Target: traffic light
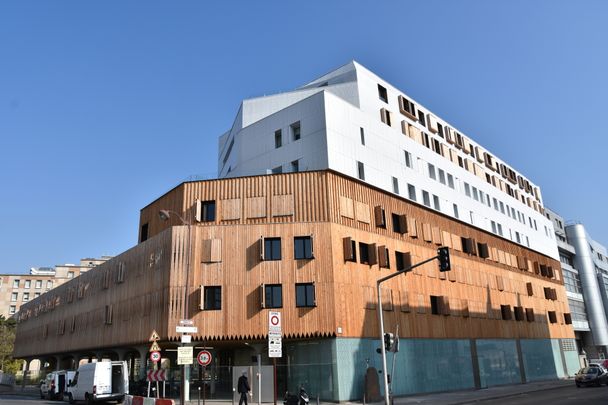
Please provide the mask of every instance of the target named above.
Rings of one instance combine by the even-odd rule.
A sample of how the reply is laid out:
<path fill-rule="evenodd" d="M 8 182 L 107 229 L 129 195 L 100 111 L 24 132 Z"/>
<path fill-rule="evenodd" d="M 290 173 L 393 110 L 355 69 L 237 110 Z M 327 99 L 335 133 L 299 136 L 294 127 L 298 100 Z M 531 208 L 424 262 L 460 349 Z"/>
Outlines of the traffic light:
<path fill-rule="evenodd" d="M 385 333 L 384 336 L 384 341 L 385 351 L 392 351 L 393 348 L 395 344 L 395 340 L 394 335 L 393 333 Z"/>
<path fill-rule="evenodd" d="M 450 271 L 451 269 L 449 250 L 448 247 L 441 247 L 437 249 L 439 264 L 439 269 L 441 272 Z"/>

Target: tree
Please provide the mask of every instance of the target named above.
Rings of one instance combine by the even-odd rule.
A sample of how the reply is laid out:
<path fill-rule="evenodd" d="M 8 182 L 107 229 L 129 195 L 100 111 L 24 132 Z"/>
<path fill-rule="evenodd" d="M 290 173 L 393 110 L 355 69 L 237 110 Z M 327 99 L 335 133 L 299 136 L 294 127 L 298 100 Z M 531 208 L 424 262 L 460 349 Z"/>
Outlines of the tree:
<path fill-rule="evenodd" d="M 7 373 L 14 374 L 21 369 L 22 361 L 13 359 L 13 354 L 16 326 L 16 321 L 12 318 L 6 319 L 4 316 L 0 315 L 0 371 Z"/>

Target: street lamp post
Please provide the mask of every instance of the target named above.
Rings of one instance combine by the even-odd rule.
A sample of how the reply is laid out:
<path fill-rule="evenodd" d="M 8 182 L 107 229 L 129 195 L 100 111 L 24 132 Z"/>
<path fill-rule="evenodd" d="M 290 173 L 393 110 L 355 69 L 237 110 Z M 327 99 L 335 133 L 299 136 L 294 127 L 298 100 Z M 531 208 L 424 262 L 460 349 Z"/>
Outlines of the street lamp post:
<path fill-rule="evenodd" d="M 188 230 L 188 245 L 186 261 L 186 275 L 184 293 L 183 319 L 188 319 L 189 309 L 189 278 L 192 249 L 192 237 L 191 232 L 192 222 L 190 218 L 187 222 L 180 214 L 171 210 L 160 210 L 158 214 L 160 219 L 163 221 L 168 221 L 173 213 L 182 223 L 182 225 L 186 225 Z M 182 367 L 182 387 L 180 391 L 180 404 L 184 405 L 186 401 L 189 401 L 189 365 L 184 364 Z"/>

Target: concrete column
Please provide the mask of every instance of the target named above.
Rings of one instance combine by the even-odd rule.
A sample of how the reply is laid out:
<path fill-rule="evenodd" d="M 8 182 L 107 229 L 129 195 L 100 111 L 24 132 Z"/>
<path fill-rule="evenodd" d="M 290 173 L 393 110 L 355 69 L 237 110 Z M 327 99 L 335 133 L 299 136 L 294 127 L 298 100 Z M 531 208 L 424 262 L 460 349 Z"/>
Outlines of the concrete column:
<path fill-rule="evenodd" d="M 23 372 L 22 389 L 23 390 L 25 389 L 26 381 L 29 370 L 30 361 L 34 360 L 31 358 L 26 358 L 25 360 L 25 364 Z"/>
<path fill-rule="evenodd" d="M 525 366 L 522 349 L 521 346 L 521 341 L 520 339 L 516 339 L 516 347 L 518 358 L 520 371 L 521 383 L 524 384 L 528 381 L 527 380 Z"/>
<path fill-rule="evenodd" d="M 137 348 L 140 356 L 140 363 L 139 378 L 141 379 L 145 379 L 147 367 L 146 368 L 148 357 L 148 347 L 146 346 L 141 346 Z"/>
<path fill-rule="evenodd" d="M 55 371 L 57 371 L 61 370 L 61 356 L 53 356 L 55 359 L 56 363 L 55 367 Z"/>

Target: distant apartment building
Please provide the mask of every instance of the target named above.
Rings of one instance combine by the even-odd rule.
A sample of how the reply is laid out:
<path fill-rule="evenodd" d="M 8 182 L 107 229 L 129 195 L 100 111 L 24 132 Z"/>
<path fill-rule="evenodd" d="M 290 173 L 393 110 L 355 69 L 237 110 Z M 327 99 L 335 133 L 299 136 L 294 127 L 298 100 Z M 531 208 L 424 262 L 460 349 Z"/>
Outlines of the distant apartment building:
<path fill-rule="evenodd" d="M 63 264 L 52 267 L 45 267 L 31 268 L 29 274 L 4 274 L 0 275 L 0 314 L 6 318 L 16 315 L 22 305 L 50 290 L 102 263 L 109 259 L 109 256 L 103 256 L 100 258 L 87 258 L 81 259 L 80 264 Z"/>
<path fill-rule="evenodd" d="M 553 221 L 565 286 L 572 317 L 572 323 L 574 330 L 579 354 L 586 355 L 588 359 L 606 358 L 608 354 L 608 256 L 606 247 L 593 240 L 586 231 L 582 224 L 566 224 L 563 218 L 553 211 L 546 209 L 546 216 Z"/>

